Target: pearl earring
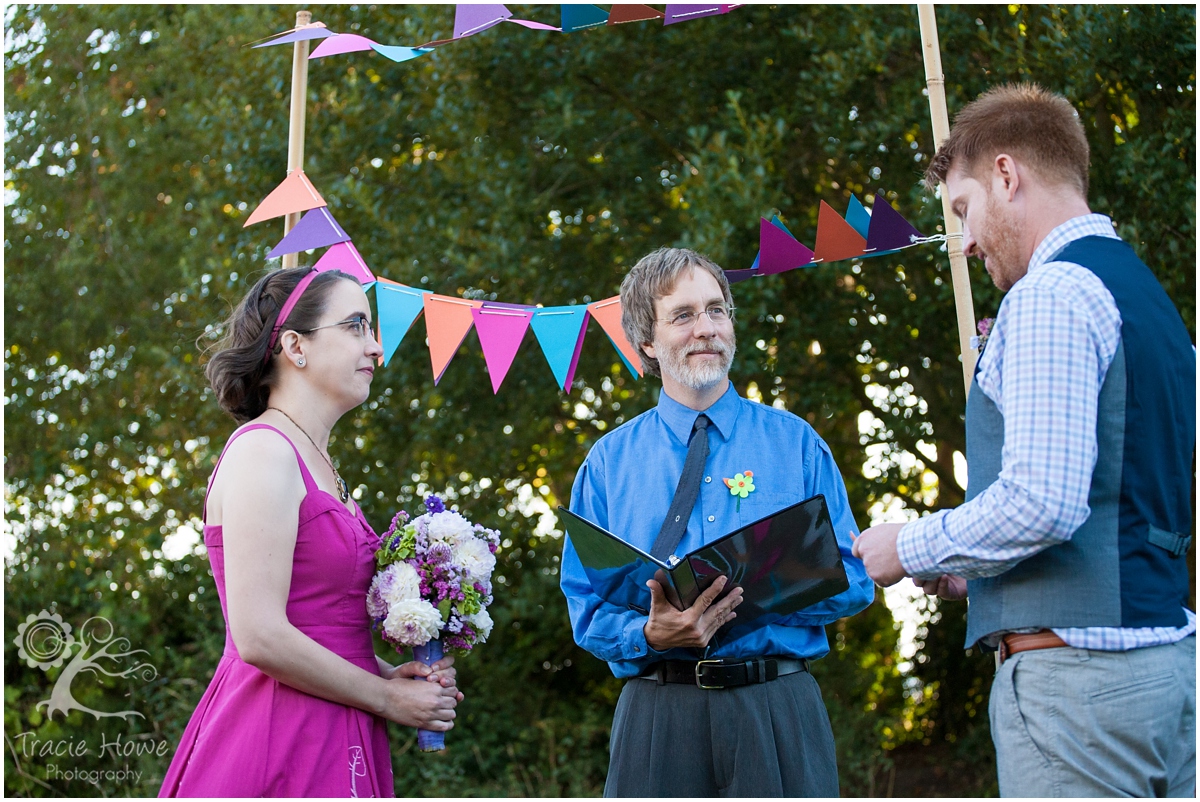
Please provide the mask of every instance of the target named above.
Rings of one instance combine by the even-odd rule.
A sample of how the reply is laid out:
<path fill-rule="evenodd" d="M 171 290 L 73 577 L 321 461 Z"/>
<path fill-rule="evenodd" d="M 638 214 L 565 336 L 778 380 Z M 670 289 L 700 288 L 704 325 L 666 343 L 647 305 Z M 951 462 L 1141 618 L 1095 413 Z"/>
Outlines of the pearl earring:
<path fill-rule="evenodd" d="M 297 364 L 301 368 L 305 367 L 306 363 L 306 361 L 304 357 L 300 357 Z"/>

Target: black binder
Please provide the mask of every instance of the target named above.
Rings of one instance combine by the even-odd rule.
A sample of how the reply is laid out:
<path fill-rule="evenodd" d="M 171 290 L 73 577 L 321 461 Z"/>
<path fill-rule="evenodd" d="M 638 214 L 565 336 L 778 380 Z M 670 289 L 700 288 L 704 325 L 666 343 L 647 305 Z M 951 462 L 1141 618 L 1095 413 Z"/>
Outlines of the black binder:
<path fill-rule="evenodd" d="M 595 593 L 613 605 L 647 614 L 651 603 L 646 581 L 657 577 L 671 603 L 680 610 L 686 609 L 720 576 L 730 577 L 722 596 L 738 586 L 743 589 L 743 602 L 736 608 L 737 616 L 719 631 L 722 636 L 735 629 L 739 636 L 847 590 L 849 586 L 824 496 L 817 495 L 735 530 L 677 560 L 662 562 L 561 506 L 557 510 Z"/>

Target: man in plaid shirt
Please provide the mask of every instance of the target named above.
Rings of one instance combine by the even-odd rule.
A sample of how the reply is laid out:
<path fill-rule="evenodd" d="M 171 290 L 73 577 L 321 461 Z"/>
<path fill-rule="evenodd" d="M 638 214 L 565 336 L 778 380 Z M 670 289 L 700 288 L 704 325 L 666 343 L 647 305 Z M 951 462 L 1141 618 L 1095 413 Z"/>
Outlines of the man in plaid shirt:
<path fill-rule="evenodd" d="M 978 363 L 966 409 L 968 484 L 965 504 L 903 525 L 884 524 L 863 531 L 854 549 L 875 582 L 887 586 L 909 576 L 930 595 L 969 600 L 967 644 L 1000 652 L 989 708 L 1002 796 L 1194 796 L 1195 783 L 1195 614 L 1187 608 L 1196 398 L 1196 352 L 1184 323 L 1156 279 L 1103 215 L 1092 214 L 1086 202 L 1089 151 L 1083 127 L 1068 100 L 1030 84 L 995 87 L 964 108 L 925 176 L 931 189 L 942 181 L 964 230 L 964 252 L 982 259 L 996 286 L 1007 292 Z"/>

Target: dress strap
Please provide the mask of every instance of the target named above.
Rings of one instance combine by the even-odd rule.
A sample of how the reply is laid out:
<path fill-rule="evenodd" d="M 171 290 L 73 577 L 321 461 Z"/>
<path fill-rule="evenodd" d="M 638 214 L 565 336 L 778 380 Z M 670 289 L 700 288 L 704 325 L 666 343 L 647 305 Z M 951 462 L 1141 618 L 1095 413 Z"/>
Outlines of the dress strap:
<path fill-rule="evenodd" d="M 203 511 L 203 521 L 207 522 L 207 497 L 224 457 L 230 446 L 237 438 L 246 433 L 258 429 L 265 429 L 278 433 L 293 449 L 300 469 L 307 493 L 317 492 L 319 488 L 312 476 L 294 443 L 288 436 L 278 429 L 268 424 L 258 423 L 245 426 L 235 431 L 226 443 L 210 476 L 206 490 Z"/>

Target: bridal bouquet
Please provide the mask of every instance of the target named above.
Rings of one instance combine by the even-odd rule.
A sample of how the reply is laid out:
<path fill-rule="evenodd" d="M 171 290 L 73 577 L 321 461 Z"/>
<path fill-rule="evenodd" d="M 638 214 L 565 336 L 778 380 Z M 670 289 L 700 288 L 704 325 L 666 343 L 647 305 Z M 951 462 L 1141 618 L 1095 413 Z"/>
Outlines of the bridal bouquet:
<path fill-rule="evenodd" d="M 442 500 L 433 494 L 425 499 L 426 512 L 413 520 L 404 510 L 395 515 L 376 555 L 377 572 L 367 593 L 367 610 L 385 640 L 400 652 L 412 646 L 415 658 L 427 664 L 435 663 L 446 652 L 462 656 L 487 639 L 494 626 L 486 608 L 493 601 L 491 580 L 500 533 L 468 521 L 459 513 L 446 509 Z M 444 749 L 444 733 L 418 730 L 418 745 L 424 752 Z"/>

